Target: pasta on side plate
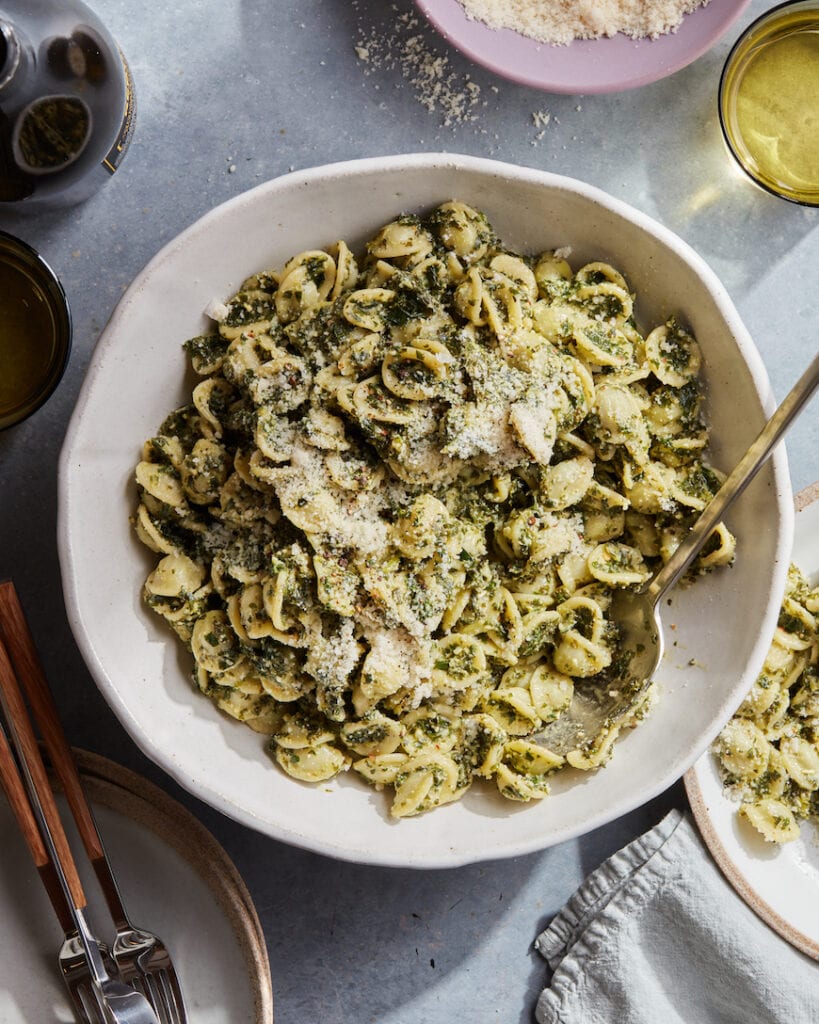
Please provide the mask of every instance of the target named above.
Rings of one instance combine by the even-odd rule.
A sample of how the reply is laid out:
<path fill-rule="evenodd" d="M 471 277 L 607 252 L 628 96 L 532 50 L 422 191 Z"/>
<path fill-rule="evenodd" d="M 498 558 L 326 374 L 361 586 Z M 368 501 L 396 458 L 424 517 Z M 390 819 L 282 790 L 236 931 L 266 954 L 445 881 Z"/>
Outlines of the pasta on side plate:
<path fill-rule="evenodd" d="M 796 839 L 800 834 L 799 819 L 819 820 L 819 621 L 819 587 L 812 587 L 796 566 L 791 565 L 778 625 L 762 671 L 737 712 L 718 738 L 714 748 L 727 792 L 739 801 L 738 813 L 768 841 L 782 844 Z"/>
<path fill-rule="evenodd" d="M 564 250 L 523 257 L 504 248 L 484 214 L 453 200 L 425 217 L 402 216 L 379 230 L 357 257 L 343 242 L 296 255 L 281 268 L 257 273 L 230 300 L 210 308 L 216 329 L 185 344 L 199 381 L 188 405 L 172 413 L 145 446 L 136 473 L 140 502 L 134 520 L 140 539 L 161 558 L 145 583 L 145 598 L 193 652 L 195 684 L 224 711 L 268 736 L 271 755 L 295 779 L 317 783 L 351 767 L 372 785 L 393 788 L 392 815 L 411 816 L 459 798 L 476 778 L 488 779 L 510 800 L 529 801 L 547 795 L 550 776 L 566 764 L 588 770 L 605 762 L 619 731 L 644 715 L 651 692 L 641 693 L 626 717 L 560 754 L 534 740 L 571 705 L 576 688 L 603 687 L 619 672 L 616 626 L 606 617 L 613 589 L 641 585 L 671 553 L 723 479 L 706 461 L 699 344 L 675 316 L 641 335 L 634 317 L 634 296 L 620 271 L 601 261 L 572 270 Z M 698 561 L 699 572 L 732 562 L 735 539 L 721 526 Z"/>

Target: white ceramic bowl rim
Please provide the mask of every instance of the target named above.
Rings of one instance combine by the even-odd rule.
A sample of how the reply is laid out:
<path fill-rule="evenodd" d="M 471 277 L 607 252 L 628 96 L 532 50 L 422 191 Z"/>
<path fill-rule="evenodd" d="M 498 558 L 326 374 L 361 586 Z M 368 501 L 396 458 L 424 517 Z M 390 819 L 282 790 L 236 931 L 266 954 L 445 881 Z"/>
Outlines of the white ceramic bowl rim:
<path fill-rule="evenodd" d="M 99 656 L 83 617 L 83 603 L 76 576 L 68 516 L 72 453 L 104 362 L 114 342 L 117 329 L 128 316 L 131 304 L 160 266 L 207 231 L 216 220 L 290 190 L 308 190 L 317 182 L 332 180 L 343 186 L 343 181 L 375 173 L 445 169 L 494 177 L 507 184 L 516 182 L 547 186 L 580 196 L 638 227 L 669 249 L 704 282 L 742 355 L 766 415 L 775 405 L 762 360 L 722 284 L 703 259 L 675 234 L 648 216 L 595 187 L 564 176 L 476 157 L 452 154 L 422 153 L 352 160 L 289 173 L 239 195 L 209 211 L 161 249 L 134 280 L 117 305 L 101 337 L 84 382 L 60 455 L 58 544 L 68 618 L 81 653 L 99 689 L 138 747 L 189 792 L 241 823 L 287 843 L 342 859 L 389 866 L 439 868 L 529 853 L 588 832 L 652 799 L 680 777 L 713 739 L 742 696 L 740 680 L 721 702 L 721 715 L 682 758 L 648 782 L 637 792 L 622 793 L 580 824 L 528 838 L 493 841 L 490 849 L 439 849 L 396 854 L 370 846 L 350 850 L 326 837 L 298 834 L 239 806 L 209 780 L 193 775 L 139 723 Z M 780 447 L 772 457 L 778 524 L 775 573 L 783 588 L 793 531 L 793 507 L 784 449 Z M 760 669 L 774 625 L 778 602 L 771 602 L 748 661 Z"/>

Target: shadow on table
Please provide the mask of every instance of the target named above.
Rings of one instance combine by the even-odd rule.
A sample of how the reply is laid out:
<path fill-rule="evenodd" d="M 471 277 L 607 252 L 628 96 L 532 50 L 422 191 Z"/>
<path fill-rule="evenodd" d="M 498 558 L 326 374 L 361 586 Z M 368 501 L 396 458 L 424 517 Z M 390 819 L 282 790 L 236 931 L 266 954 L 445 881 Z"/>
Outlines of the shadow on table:
<path fill-rule="evenodd" d="M 510 1024 L 531 1024 L 537 997 L 549 979 L 546 965 L 531 944 L 576 887 L 579 872 L 586 875 L 617 849 L 660 820 L 669 808 L 685 804 L 681 786 L 676 786 L 652 802 L 579 840 L 526 856 L 444 870 L 415 871 L 345 863 L 286 846 L 247 830 L 238 830 L 208 808 L 197 806 L 197 813 L 235 858 L 251 891 L 269 944 L 275 998 L 293 1020 L 325 1019 L 341 1024 L 413 1020 L 438 1024 L 448 1018 L 454 1005 L 462 1005 L 469 1019 L 475 1019 L 474 1006 L 486 1006 L 485 1019 L 501 1019 Z"/>
<path fill-rule="evenodd" d="M 257 888 L 257 908 L 268 936 L 281 935 L 289 964 L 299 964 L 297 975 L 281 976 L 275 948 L 271 952 L 274 991 L 282 1003 L 296 1010 L 298 1019 L 310 1020 L 320 1013 L 325 1020 L 370 1022 L 400 1019 L 401 1008 L 411 1015 L 411 1005 L 420 999 L 428 1001 L 430 989 L 444 985 L 452 971 L 463 975 L 463 985 L 481 986 L 481 979 L 470 976 L 470 962 L 496 932 L 515 927 L 516 901 L 534 871 L 542 871 L 550 853 L 447 870 L 415 871 L 346 864 L 277 846 L 247 835 L 245 841 L 260 844 L 260 857 L 270 858 L 271 884 Z M 518 980 L 507 996 L 512 1020 L 520 997 Z M 521 1013 L 521 1021 L 531 1021 L 532 1002 Z M 528 929 L 520 938 L 523 950 L 532 941 Z M 249 852 L 244 848 L 241 855 L 246 864 Z"/>
<path fill-rule="evenodd" d="M 686 69 L 644 90 L 641 98 L 641 123 L 647 128 L 636 142 L 644 166 L 646 195 L 661 222 L 681 235 L 712 267 L 735 298 L 748 290 L 819 225 L 819 212 L 782 200 L 758 188 L 739 168 L 724 145 L 717 112 L 717 90 L 724 54 L 710 53 Z M 668 130 L 651 132 L 650 125 L 675 125 L 675 142 L 668 143 Z"/>

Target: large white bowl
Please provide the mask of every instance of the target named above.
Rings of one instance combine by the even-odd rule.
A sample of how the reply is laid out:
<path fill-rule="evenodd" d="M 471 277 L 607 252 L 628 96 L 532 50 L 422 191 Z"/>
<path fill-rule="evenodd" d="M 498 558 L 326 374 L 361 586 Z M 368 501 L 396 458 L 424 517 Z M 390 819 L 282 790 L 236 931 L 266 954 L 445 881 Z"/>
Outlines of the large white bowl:
<path fill-rule="evenodd" d="M 659 675 L 661 700 L 649 718 L 618 745 L 612 762 L 601 772 L 559 775 L 549 799 L 521 807 L 476 786 L 459 802 L 398 824 L 388 817 L 387 799 L 350 773 L 328 784 L 310 787 L 286 777 L 268 760 L 260 736 L 224 716 L 190 687 L 188 658 L 160 619 L 143 607 L 139 591 L 154 561 L 128 525 L 137 501 L 133 473 L 143 439 L 152 435 L 167 413 L 190 395 L 181 341 L 207 328 L 203 310 L 213 298 L 225 299 L 252 271 L 281 264 L 295 252 L 345 239 L 355 250 L 379 227 L 402 212 L 420 212 L 455 197 L 485 211 L 505 244 L 525 253 L 570 244 L 574 261 L 610 260 L 638 293 L 637 315 L 644 328 L 679 310 L 695 330 L 705 357 L 713 462 L 730 469 L 756 434 L 774 405 L 763 365 L 728 296 L 710 269 L 688 246 L 659 224 L 591 186 L 555 175 L 469 157 L 427 154 L 355 161 L 299 172 L 271 181 L 214 209 L 164 248 L 135 280 L 117 307 L 98 345 L 65 442 L 60 465 L 59 547 L 66 603 L 74 635 L 102 693 L 142 750 L 192 793 L 244 824 L 286 842 L 347 860 L 400 866 L 440 867 L 527 853 L 587 832 L 649 800 L 683 774 L 725 723 L 761 667 L 782 595 L 792 536 L 792 502 L 784 453 L 780 450 L 728 517 L 740 543 L 736 566 L 676 592 L 663 613 L 671 642 Z"/>

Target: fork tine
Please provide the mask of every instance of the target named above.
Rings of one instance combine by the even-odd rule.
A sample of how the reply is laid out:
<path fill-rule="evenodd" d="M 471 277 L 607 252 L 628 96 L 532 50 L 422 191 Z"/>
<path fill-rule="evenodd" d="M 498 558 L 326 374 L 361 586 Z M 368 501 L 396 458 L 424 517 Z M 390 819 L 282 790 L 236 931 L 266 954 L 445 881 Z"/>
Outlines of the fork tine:
<path fill-rule="evenodd" d="M 77 1020 L 87 1024 L 105 1024 L 101 1016 L 96 996 L 91 985 L 89 967 L 79 940 L 75 934 L 66 936 L 59 953 L 58 960 L 60 971 Z M 116 974 L 116 969 L 112 961 L 107 946 L 103 943 L 99 943 L 99 952 L 108 973 L 112 975 Z"/>
<path fill-rule="evenodd" d="M 99 1017 L 96 1011 L 92 1012 L 89 1006 L 91 1002 L 89 994 L 84 986 L 80 986 L 72 993 L 75 1012 L 79 1011 L 83 1020 L 97 1024 Z"/>
<path fill-rule="evenodd" d="M 170 1024 L 185 1024 L 186 1019 L 180 986 L 175 971 L 164 970 L 159 972 L 159 978 L 166 993 L 166 998 L 170 1009 L 169 1018 Z"/>
<path fill-rule="evenodd" d="M 176 1009 L 177 1019 L 180 1024 L 187 1024 L 187 1019 L 181 987 L 175 971 L 170 971 L 167 976 L 173 996 L 174 1005 Z"/>
<path fill-rule="evenodd" d="M 75 1011 L 79 1013 L 84 1024 L 106 1024 L 98 1000 L 87 978 L 77 984 L 72 992 L 72 999 Z"/>
<path fill-rule="evenodd" d="M 179 979 L 167 948 L 156 935 L 132 926 L 126 918 L 119 926 L 112 951 L 121 978 L 129 984 L 143 992 L 152 1004 L 156 1012 L 162 1015 L 162 1024 L 187 1024 L 187 1017 Z"/>
<path fill-rule="evenodd" d="M 146 974 L 140 978 L 140 982 L 144 987 L 146 995 L 154 1009 L 159 1020 L 159 1024 L 168 1024 L 167 1012 L 161 993 L 157 988 L 154 977 L 150 974 Z"/>
<path fill-rule="evenodd" d="M 160 1024 L 174 1024 L 173 1019 L 169 1020 L 166 1007 L 161 993 L 157 988 L 154 977 L 150 972 L 136 974 L 131 983 L 136 989 L 144 994 L 150 1003 L 156 1014 Z"/>

